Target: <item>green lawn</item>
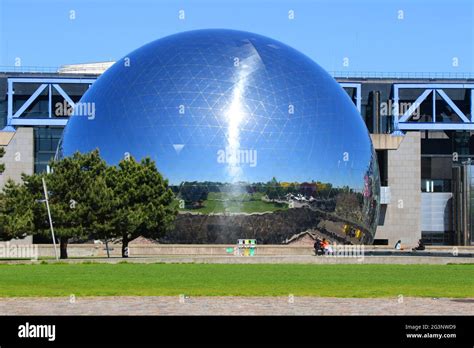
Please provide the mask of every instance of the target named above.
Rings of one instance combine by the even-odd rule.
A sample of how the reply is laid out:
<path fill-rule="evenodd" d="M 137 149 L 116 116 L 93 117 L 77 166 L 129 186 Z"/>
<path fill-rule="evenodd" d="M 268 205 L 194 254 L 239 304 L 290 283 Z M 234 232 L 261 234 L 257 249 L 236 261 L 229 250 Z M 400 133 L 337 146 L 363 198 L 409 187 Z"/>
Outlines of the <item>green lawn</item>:
<path fill-rule="evenodd" d="M 0 297 L 29 296 L 97 296 L 130 295 L 140 296 L 151 295 L 175 295 L 184 294 L 194 296 L 287 296 L 291 294 L 299 296 L 354 297 L 389 297 L 401 295 L 406 296 L 437 297 L 474 297 L 474 264 L 468 265 L 317 265 L 267 264 L 263 265 L 185 264 L 110 264 L 91 263 L 87 264 L 70 264 L 0 265 Z"/>

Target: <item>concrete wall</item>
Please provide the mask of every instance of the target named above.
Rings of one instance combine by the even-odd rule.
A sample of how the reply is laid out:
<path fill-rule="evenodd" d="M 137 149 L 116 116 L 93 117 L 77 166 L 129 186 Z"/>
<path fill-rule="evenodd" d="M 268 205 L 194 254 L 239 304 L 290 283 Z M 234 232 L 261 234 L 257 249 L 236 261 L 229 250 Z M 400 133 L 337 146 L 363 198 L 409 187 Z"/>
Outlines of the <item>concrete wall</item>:
<path fill-rule="evenodd" d="M 0 163 L 4 163 L 6 167 L 4 173 L 0 177 L 0 190 L 4 185 L 8 178 L 18 182 L 21 180 L 21 173 L 29 174 L 33 174 L 34 168 L 34 141 L 33 128 L 29 127 L 20 127 L 14 134 L 12 138 L 10 132 L 0 132 L 3 133 L 0 139 L 2 142 L 0 146 L 4 146 L 6 151 L 4 157 L 0 159 Z"/>
<path fill-rule="evenodd" d="M 146 244 L 129 244 L 129 254 L 131 257 L 162 256 L 233 256 L 236 244 L 195 245 L 183 244 L 158 244 L 152 245 Z M 257 246 L 257 254 L 261 256 L 270 255 L 311 255 L 313 250 L 312 246 L 267 245 Z M 68 257 L 107 257 L 107 252 L 104 244 L 68 244 Z M 34 244 L 38 251 L 38 257 L 55 257 L 54 249 L 52 244 Z M 114 257 L 121 257 L 121 244 L 109 244 L 110 255 Z M 12 242 L 0 242 L 0 250 L 7 250 L 16 244 Z M 25 244 L 24 247 L 29 246 Z"/>
<path fill-rule="evenodd" d="M 394 150 L 398 149 L 400 145 L 404 138 L 403 136 L 393 136 L 390 134 L 370 134 L 373 145 L 376 150 Z"/>
<path fill-rule="evenodd" d="M 233 249 L 237 246 L 234 244 L 204 245 L 172 244 L 157 244 L 153 245 L 145 244 L 139 244 L 135 245 L 130 245 L 130 257 L 135 258 L 139 258 L 148 257 L 152 259 L 159 256 L 170 257 L 171 262 L 175 257 L 183 257 L 188 256 L 192 257 L 209 256 L 223 257 L 227 256 L 231 258 L 234 256 L 234 252 L 228 252 L 228 248 Z M 277 245 L 257 245 L 255 256 L 309 256 L 314 255 L 313 246 Z M 69 258 L 107 257 L 105 245 L 101 244 L 68 244 L 68 254 Z M 47 257 L 54 258 L 55 254 L 52 244 L 26 244 L 20 246 L 26 248 L 33 248 L 37 251 L 39 259 Z M 8 251 L 18 247 L 14 244 L 9 242 L 0 242 L 0 262 L 2 258 L 8 258 Z M 429 246 L 426 251 L 453 253 L 453 247 L 446 246 Z M 121 244 L 109 244 L 111 257 L 121 257 Z M 365 245 L 364 252 L 379 250 L 384 250 L 395 251 L 384 246 Z M 474 246 L 467 247 L 457 247 L 459 253 L 474 253 Z M 192 258 L 185 262 L 193 262 Z M 176 258 L 177 262 L 181 262 L 179 258 Z M 16 255 L 21 254 L 18 250 Z M 473 262 L 472 257 L 469 262 Z"/>
<path fill-rule="evenodd" d="M 398 149 L 394 150 L 388 150 L 387 156 L 388 183 L 391 193 L 391 203 L 387 205 L 387 209 L 383 226 L 377 226 L 376 239 L 388 239 L 390 245 L 394 245 L 397 240 L 402 240 L 402 245 L 415 246 L 421 237 L 421 141 L 420 132 L 407 132 Z"/>

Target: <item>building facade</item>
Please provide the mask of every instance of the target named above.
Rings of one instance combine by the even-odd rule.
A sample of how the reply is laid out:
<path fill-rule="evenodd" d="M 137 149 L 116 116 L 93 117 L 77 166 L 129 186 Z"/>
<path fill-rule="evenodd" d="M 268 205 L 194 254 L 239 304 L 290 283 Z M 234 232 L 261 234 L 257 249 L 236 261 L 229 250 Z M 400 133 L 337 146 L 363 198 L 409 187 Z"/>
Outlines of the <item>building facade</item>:
<path fill-rule="evenodd" d="M 474 245 L 474 203 L 474 174 L 470 160 L 474 155 L 474 79 L 463 77 L 395 77 L 345 76 L 334 74 L 336 79 L 346 91 L 358 109 L 370 133 L 378 158 L 381 182 L 381 201 L 382 205 L 375 243 L 391 245 L 400 240 L 407 245 L 415 245 L 420 237 L 429 245 Z M 110 62 L 106 63 L 71 66 L 50 72 L 0 72 L 0 146 L 6 147 L 6 154 L 0 161 L 6 165 L 6 170 L 0 177 L 0 188 L 8 178 L 19 181 L 22 173 L 28 174 L 44 171 L 49 161 L 53 157 L 72 108 L 102 72 L 110 66 Z"/>

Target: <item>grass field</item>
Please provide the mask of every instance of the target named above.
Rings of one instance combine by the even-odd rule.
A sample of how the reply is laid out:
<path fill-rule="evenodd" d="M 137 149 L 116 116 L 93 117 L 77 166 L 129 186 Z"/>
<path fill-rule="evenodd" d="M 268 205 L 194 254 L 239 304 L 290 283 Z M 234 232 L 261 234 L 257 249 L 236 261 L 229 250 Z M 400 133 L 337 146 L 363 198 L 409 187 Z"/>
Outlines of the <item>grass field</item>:
<path fill-rule="evenodd" d="M 41 296 L 68 296 L 72 294 L 79 296 L 152 296 L 167 295 L 171 296 L 183 294 L 194 296 L 285 296 L 291 294 L 298 296 L 346 297 L 389 297 L 401 295 L 406 296 L 433 297 L 474 297 L 474 264 L 466 265 L 300 265 L 284 264 L 274 265 L 174 264 L 133 264 L 129 263 L 115 264 L 86 263 L 76 264 L 0 265 L 0 297 Z"/>
<path fill-rule="evenodd" d="M 221 213 L 225 212 L 232 213 L 254 213 L 273 212 L 279 210 L 287 210 L 289 205 L 280 203 L 263 201 L 261 193 L 232 195 L 221 193 L 212 192 L 208 194 L 208 199 L 203 202 L 203 206 L 199 208 L 187 209 L 181 209 L 185 211 L 197 212 L 205 214 L 214 213 Z"/>
<path fill-rule="evenodd" d="M 282 210 L 288 208 L 282 204 L 259 201 L 246 201 L 240 202 L 230 201 L 226 202 L 213 200 L 207 200 L 203 203 L 203 207 L 194 209 L 185 209 L 186 211 L 199 212 L 204 214 L 215 213 L 221 213 L 225 212 L 232 213 L 252 213 L 273 212 L 277 210 Z"/>

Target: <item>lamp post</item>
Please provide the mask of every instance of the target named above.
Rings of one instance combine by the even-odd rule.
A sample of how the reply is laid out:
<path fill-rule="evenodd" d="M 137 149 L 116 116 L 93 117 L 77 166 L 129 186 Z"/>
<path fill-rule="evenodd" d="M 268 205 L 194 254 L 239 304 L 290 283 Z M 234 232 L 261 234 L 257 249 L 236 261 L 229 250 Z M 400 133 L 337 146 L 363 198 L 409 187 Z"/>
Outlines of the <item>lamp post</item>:
<path fill-rule="evenodd" d="M 42 181 L 44 192 L 45 200 L 47 208 L 49 221 L 51 231 L 54 247 L 55 255 L 57 261 L 58 259 L 58 255 L 55 238 L 52 220 L 51 215 L 48 198 L 47 188 L 46 183 L 44 177 L 42 177 Z"/>

